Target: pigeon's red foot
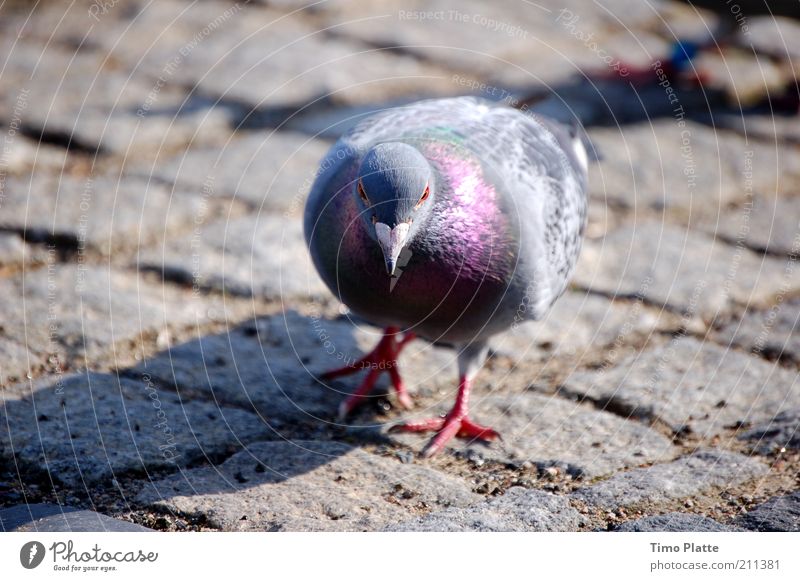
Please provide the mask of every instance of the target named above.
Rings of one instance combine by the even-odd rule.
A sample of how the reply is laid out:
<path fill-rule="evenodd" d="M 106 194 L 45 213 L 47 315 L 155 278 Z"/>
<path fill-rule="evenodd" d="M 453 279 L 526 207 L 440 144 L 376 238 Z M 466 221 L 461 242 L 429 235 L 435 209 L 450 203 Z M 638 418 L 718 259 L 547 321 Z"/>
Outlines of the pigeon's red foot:
<path fill-rule="evenodd" d="M 468 414 L 468 402 L 471 383 L 466 377 L 462 377 L 460 382 L 458 395 L 454 406 L 450 412 L 443 418 L 436 418 L 397 425 L 391 428 L 396 431 L 417 432 L 436 431 L 437 433 L 423 450 L 422 457 L 430 457 L 438 453 L 454 437 L 466 438 L 490 441 L 500 438 L 500 434 L 492 428 L 480 425 L 469 419 Z"/>
<path fill-rule="evenodd" d="M 365 400 L 366 396 L 371 392 L 382 372 L 388 373 L 397 396 L 398 402 L 407 409 L 413 408 L 413 404 L 398 370 L 397 359 L 404 347 L 417 336 L 411 332 L 404 333 L 401 337 L 398 327 L 389 327 L 385 329 L 383 337 L 372 351 L 357 361 L 344 367 L 327 372 L 322 375 L 322 379 L 331 379 L 356 373 L 362 370 L 369 370 L 360 386 L 339 407 L 339 418 L 343 419 Z"/>

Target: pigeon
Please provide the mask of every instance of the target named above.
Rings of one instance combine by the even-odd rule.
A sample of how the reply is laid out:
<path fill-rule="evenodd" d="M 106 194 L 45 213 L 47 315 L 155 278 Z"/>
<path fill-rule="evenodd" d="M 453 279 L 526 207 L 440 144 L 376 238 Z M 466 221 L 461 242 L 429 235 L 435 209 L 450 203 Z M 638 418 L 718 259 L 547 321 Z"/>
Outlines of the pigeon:
<path fill-rule="evenodd" d="M 490 442 L 501 434 L 469 418 L 469 397 L 476 375 L 488 356 L 488 339 L 522 322 L 541 319 L 566 288 L 581 249 L 587 214 L 587 154 L 576 126 L 565 126 L 543 116 L 473 97 L 426 100 L 378 112 L 360 121 L 334 144 L 321 163 L 305 205 L 304 235 L 314 265 L 329 290 L 357 316 L 384 329 L 384 335 L 373 351 L 353 363 L 322 375 L 326 380 L 366 370 L 362 384 L 339 406 L 340 417 L 345 417 L 369 395 L 381 373 L 388 373 L 399 403 L 409 409 L 413 403 L 397 367 L 398 354 L 415 337 L 457 350 L 459 385 L 454 407 L 446 416 L 402 424 L 393 428 L 411 432 L 436 432 L 422 452 L 426 458 L 440 452 L 454 436 Z"/>

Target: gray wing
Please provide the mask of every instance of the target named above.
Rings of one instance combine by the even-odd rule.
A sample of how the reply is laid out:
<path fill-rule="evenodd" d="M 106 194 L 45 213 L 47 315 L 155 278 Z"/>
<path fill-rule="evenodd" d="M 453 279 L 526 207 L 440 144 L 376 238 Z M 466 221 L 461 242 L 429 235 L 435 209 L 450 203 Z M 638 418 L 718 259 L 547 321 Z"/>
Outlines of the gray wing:
<path fill-rule="evenodd" d="M 521 237 L 520 259 L 515 277 L 517 284 L 524 283 L 528 299 L 528 317 L 540 319 L 566 288 L 577 262 L 587 218 L 587 156 L 577 132 L 540 116 L 507 108 L 494 108 L 470 139 L 483 160 L 496 170 L 502 181 L 498 186 L 510 201 L 510 205 L 518 214 Z"/>

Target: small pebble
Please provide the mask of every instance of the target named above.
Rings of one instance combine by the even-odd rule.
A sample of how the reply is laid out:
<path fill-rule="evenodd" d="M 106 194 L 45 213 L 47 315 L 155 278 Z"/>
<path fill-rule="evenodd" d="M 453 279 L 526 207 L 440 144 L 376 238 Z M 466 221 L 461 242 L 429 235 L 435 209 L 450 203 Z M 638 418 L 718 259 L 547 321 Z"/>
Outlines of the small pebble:
<path fill-rule="evenodd" d="M 414 456 L 412 452 L 405 450 L 396 451 L 396 455 L 400 462 L 404 464 L 409 464 L 413 462 Z"/>

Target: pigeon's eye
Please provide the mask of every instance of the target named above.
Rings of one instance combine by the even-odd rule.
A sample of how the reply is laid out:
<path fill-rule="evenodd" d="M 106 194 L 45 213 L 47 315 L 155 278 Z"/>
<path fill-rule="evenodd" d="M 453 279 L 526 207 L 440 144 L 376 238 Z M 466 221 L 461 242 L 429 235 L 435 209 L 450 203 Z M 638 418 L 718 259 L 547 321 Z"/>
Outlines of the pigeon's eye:
<path fill-rule="evenodd" d="M 417 204 L 416 203 L 415 209 L 419 208 L 429 197 L 430 193 L 429 186 L 426 185 L 426 187 L 420 199 Z"/>
<path fill-rule="evenodd" d="M 358 193 L 363 202 L 368 205 L 370 204 L 369 200 L 363 186 L 362 182 L 359 179 L 357 186 Z"/>

